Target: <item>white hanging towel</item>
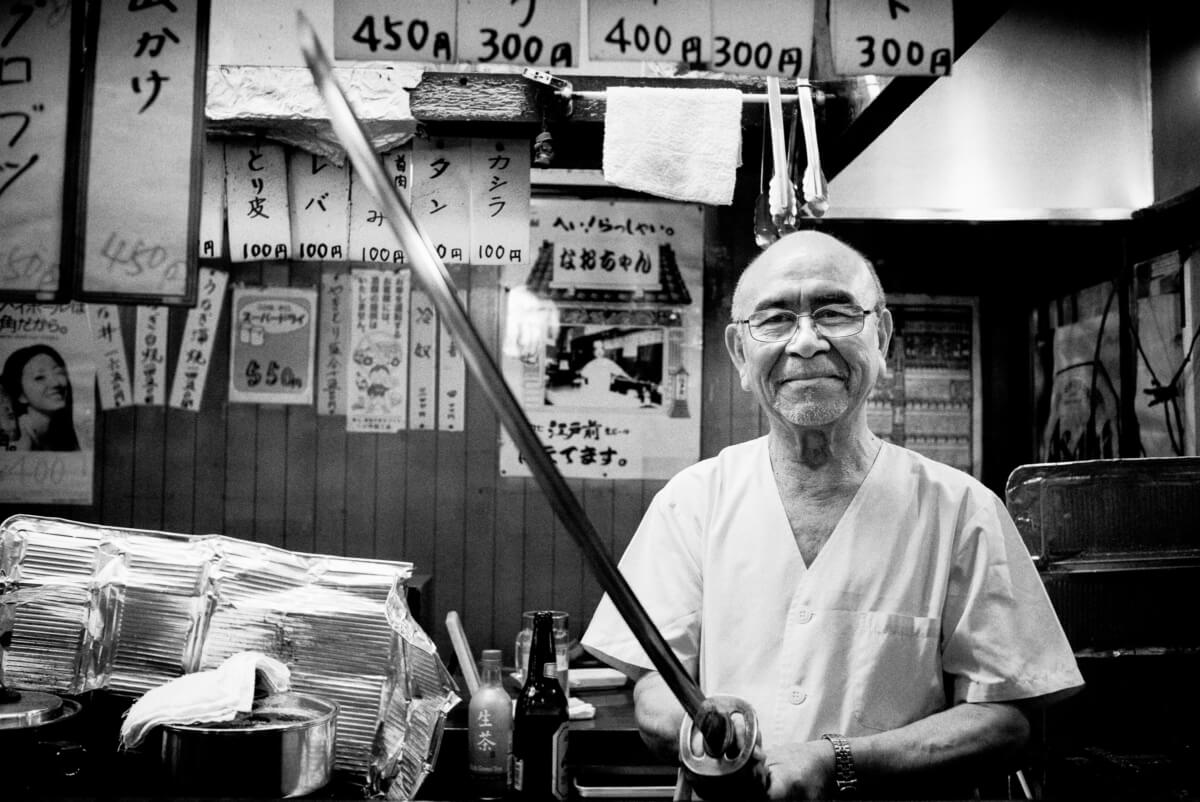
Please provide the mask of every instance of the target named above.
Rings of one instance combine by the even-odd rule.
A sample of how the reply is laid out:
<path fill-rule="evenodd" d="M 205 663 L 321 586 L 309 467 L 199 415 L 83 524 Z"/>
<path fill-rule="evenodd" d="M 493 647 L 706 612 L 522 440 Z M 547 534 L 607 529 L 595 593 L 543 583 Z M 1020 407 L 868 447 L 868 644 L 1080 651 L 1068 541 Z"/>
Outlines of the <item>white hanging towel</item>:
<path fill-rule="evenodd" d="M 127 749 L 137 746 L 154 726 L 167 723 L 182 724 L 227 721 L 234 719 L 238 712 L 248 712 L 252 709 L 256 680 L 260 675 L 269 694 L 287 690 L 290 682 L 290 671 L 286 665 L 274 658 L 258 652 L 247 651 L 232 655 L 215 669 L 183 675 L 148 691 L 129 708 L 121 728 L 120 738 L 122 746 Z"/>
<path fill-rule="evenodd" d="M 607 88 L 603 155 L 604 180 L 618 186 L 676 200 L 727 206 L 732 202 L 737 168 L 740 164 L 742 96 L 740 90 L 628 87 Z"/>

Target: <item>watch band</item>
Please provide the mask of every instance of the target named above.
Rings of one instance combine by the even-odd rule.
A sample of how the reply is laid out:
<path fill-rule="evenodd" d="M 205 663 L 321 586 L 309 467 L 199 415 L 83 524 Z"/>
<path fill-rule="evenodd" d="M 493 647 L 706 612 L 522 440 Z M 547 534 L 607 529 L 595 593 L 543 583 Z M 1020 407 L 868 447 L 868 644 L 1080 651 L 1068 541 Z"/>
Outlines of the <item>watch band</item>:
<path fill-rule="evenodd" d="M 839 796 L 848 796 L 854 794 L 857 790 L 857 775 L 855 770 L 852 752 L 848 739 L 839 734 L 822 734 L 822 738 L 830 742 L 834 750 L 835 768 L 835 782 Z"/>

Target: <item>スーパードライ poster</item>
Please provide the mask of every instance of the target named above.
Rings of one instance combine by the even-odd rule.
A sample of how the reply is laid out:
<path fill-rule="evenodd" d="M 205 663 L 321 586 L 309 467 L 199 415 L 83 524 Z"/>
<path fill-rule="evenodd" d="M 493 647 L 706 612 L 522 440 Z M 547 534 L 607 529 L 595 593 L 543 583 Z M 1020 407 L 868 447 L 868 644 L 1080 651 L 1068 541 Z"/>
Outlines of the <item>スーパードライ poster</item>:
<path fill-rule="evenodd" d="M 92 504 L 95 434 L 93 341 L 85 305 L 77 303 L 68 305 L 0 304 L 0 469 L 0 503 Z"/>
<path fill-rule="evenodd" d="M 559 471 L 568 478 L 665 479 L 698 459 L 702 333 L 702 206 L 653 201 L 534 198 L 532 205 L 530 263 L 506 266 L 501 278 L 506 296 L 502 366 L 504 375 Z M 506 430 L 501 439 L 500 474 L 525 477 L 531 472 Z"/>

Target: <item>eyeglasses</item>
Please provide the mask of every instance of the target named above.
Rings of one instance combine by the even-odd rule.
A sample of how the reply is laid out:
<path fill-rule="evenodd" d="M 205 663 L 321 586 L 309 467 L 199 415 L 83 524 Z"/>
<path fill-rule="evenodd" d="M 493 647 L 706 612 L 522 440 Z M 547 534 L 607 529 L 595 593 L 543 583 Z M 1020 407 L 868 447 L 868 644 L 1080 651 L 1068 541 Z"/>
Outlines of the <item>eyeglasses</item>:
<path fill-rule="evenodd" d="M 761 342 L 775 342 L 790 339 L 798 328 L 800 317 L 810 317 L 817 333 L 826 338 L 840 338 L 856 335 L 864 329 L 866 317 L 873 312 L 856 306 L 836 304 L 821 307 L 809 313 L 799 313 L 785 309 L 765 309 L 754 312 L 748 318 L 734 322 L 747 324 L 751 337 Z"/>

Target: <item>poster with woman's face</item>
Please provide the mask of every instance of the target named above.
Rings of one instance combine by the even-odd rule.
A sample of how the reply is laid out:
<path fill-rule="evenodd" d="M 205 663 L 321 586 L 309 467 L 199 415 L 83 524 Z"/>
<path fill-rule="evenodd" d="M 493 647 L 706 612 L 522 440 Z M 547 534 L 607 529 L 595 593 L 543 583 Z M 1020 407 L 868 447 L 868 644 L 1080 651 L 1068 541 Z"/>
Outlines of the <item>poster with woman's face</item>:
<path fill-rule="evenodd" d="M 84 305 L 0 304 L 0 503 L 59 504 L 92 504 L 94 440 L 94 365 L 89 321 Z"/>

